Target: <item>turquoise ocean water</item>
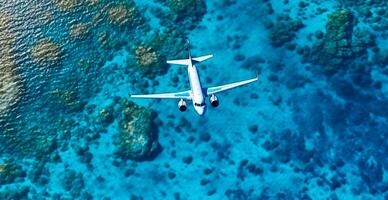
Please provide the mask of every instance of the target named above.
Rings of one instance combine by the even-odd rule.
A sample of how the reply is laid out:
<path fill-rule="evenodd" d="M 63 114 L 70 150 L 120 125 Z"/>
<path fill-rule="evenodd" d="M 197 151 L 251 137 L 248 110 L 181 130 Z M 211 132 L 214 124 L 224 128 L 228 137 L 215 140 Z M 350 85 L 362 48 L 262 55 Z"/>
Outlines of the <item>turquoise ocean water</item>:
<path fill-rule="evenodd" d="M 324 0 L 290 1 L 250 0 L 45 0 L 38 0 L 0 1 L 0 199 L 261 199 L 388 199 L 388 19 L 388 1 Z M 186 68 L 181 66 L 167 66 L 165 60 L 187 58 L 186 39 L 191 40 L 191 51 L 194 56 L 214 54 L 212 59 L 197 65 L 203 85 L 207 87 L 243 80 L 259 74 L 259 81 L 247 86 L 219 94 L 220 106 L 216 108 L 209 107 L 205 116 L 198 116 L 190 105 L 185 113 L 178 110 L 178 100 L 131 100 L 127 94 L 172 92 L 190 89 Z"/>

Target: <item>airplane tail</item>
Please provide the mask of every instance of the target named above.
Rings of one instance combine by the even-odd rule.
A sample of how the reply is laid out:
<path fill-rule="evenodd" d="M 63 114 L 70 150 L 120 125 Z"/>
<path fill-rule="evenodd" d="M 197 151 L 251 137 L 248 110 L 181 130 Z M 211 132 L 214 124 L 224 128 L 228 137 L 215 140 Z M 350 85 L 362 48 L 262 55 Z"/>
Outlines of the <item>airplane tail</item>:
<path fill-rule="evenodd" d="M 193 58 L 192 57 L 190 61 L 190 59 L 173 60 L 168 60 L 167 63 L 169 64 L 182 65 L 186 66 L 189 65 L 192 59 L 193 63 L 197 63 L 202 62 L 209 59 L 213 57 L 213 55 L 211 54 L 209 55 L 198 57 Z"/>

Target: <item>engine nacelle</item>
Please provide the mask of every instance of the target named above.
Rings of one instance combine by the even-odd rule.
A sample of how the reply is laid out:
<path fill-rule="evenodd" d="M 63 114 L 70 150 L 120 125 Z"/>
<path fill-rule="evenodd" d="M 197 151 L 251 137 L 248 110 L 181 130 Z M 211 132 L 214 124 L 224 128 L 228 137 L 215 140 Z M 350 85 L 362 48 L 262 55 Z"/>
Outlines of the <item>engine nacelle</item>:
<path fill-rule="evenodd" d="M 181 112 L 183 112 L 187 110 L 187 106 L 185 101 L 182 99 L 181 99 L 178 104 L 178 107 Z"/>
<path fill-rule="evenodd" d="M 211 94 L 210 101 L 210 102 L 213 107 L 218 107 L 219 105 L 219 101 L 217 97 L 213 94 L 212 96 Z"/>

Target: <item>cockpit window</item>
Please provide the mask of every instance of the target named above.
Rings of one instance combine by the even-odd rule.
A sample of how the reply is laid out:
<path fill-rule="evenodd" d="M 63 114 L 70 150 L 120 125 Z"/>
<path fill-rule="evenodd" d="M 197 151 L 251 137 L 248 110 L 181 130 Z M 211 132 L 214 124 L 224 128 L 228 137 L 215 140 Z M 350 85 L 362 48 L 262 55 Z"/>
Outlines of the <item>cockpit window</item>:
<path fill-rule="evenodd" d="M 204 102 L 200 104 L 198 103 L 194 103 L 195 106 L 205 106 L 206 104 Z"/>

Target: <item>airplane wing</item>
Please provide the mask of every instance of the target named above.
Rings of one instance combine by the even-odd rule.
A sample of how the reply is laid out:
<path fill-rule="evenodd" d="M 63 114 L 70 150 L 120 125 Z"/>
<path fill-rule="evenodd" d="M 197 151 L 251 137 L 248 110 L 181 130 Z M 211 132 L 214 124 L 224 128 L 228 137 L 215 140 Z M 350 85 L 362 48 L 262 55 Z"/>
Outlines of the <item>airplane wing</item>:
<path fill-rule="evenodd" d="M 258 76 L 257 76 L 254 78 L 238 82 L 228 84 L 224 85 L 218 86 L 207 88 L 207 95 L 209 96 L 213 94 L 228 90 L 241 86 L 254 82 L 258 80 Z"/>
<path fill-rule="evenodd" d="M 191 95 L 191 90 L 187 90 L 187 91 L 172 93 L 167 93 L 153 94 L 135 95 L 130 95 L 131 98 L 157 98 L 174 99 L 182 99 L 191 100 L 192 96 Z"/>

